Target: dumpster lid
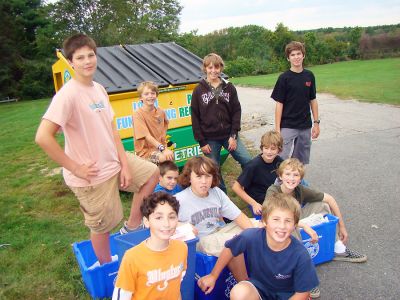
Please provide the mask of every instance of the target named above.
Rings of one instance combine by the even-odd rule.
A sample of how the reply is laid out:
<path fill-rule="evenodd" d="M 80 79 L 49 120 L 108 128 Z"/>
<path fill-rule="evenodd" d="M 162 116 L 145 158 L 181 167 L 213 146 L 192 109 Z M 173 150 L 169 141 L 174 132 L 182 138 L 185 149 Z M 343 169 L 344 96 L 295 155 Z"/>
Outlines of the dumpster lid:
<path fill-rule="evenodd" d="M 98 61 L 97 70 L 93 79 L 103 85 L 108 93 L 116 93 L 137 90 L 138 85 L 143 81 L 150 80 L 157 84 L 160 87 L 168 86 L 169 83 L 139 60 L 135 57 L 129 54 L 125 49 L 120 46 L 112 46 L 108 47 L 101 47 L 97 48 L 97 53 Z"/>

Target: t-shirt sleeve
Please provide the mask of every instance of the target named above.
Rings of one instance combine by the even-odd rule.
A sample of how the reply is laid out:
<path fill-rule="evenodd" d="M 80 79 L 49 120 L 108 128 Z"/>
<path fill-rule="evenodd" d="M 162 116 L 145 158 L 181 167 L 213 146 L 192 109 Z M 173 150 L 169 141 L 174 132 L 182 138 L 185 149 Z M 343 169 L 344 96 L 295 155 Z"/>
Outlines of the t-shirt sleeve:
<path fill-rule="evenodd" d="M 250 165 L 248 164 L 244 169 L 237 179 L 238 183 L 245 189 L 247 189 L 251 184 L 253 179 L 254 173 L 254 168 Z"/>
<path fill-rule="evenodd" d="M 314 74 L 311 72 L 312 83 L 312 87 L 310 91 L 310 100 L 312 100 L 316 99 L 316 83 Z"/>
<path fill-rule="evenodd" d="M 128 291 L 134 293 L 135 291 L 135 284 L 137 280 L 138 275 L 137 272 L 137 267 L 134 262 L 130 259 L 128 258 L 132 257 L 126 253 L 123 258 L 118 272 L 117 279 L 115 285 L 116 288 L 120 288 L 126 291 Z"/>
<path fill-rule="evenodd" d="M 133 115 L 133 128 L 134 138 L 136 139 L 140 139 L 145 138 L 146 135 L 149 135 L 149 131 L 144 118 L 142 114 L 140 112 L 136 111 Z"/>
<path fill-rule="evenodd" d="M 237 218 L 241 213 L 240 209 L 234 204 L 224 192 L 217 187 L 216 192 L 221 201 L 221 215 L 226 218 L 230 220 L 233 220 Z"/>
<path fill-rule="evenodd" d="M 296 267 L 294 271 L 294 280 L 293 280 L 295 292 L 306 292 L 319 285 L 319 282 L 315 267 L 308 253 L 305 251 L 299 256 L 299 260 Z"/>
<path fill-rule="evenodd" d="M 299 188 L 301 192 L 301 203 L 307 203 L 318 202 L 322 201 L 324 197 L 324 193 L 317 191 L 301 185 L 299 185 Z"/>
<path fill-rule="evenodd" d="M 286 84 L 284 78 L 281 73 L 274 87 L 273 91 L 270 97 L 276 101 L 283 103 L 285 101 L 286 97 Z"/>
<path fill-rule="evenodd" d="M 66 124 L 70 118 L 72 114 L 73 108 L 72 99 L 61 89 L 53 98 L 46 112 L 42 118 L 57 124 L 61 127 L 65 127 Z"/>
<path fill-rule="evenodd" d="M 245 230 L 238 235 L 237 235 L 231 239 L 225 242 L 225 247 L 230 249 L 232 253 L 233 256 L 235 257 L 245 252 L 246 250 L 248 241 L 247 236 L 247 230 Z"/>

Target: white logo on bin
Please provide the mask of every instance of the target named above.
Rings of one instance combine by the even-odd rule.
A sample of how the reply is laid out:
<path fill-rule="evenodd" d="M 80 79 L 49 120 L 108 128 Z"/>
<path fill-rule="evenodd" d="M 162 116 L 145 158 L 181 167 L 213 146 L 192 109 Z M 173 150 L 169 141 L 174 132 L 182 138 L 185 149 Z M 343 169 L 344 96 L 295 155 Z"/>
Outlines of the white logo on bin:
<path fill-rule="evenodd" d="M 229 300 L 230 294 L 230 292 L 233 287 L 237 284 L 237 282 L 232 273 L 230 271 L 229 274 L 225 281 L 226 286 L 225 291 L 225 295 Z"/>
<path fill-rule="evenodd" d="M 304 245 L 306 248 L 311 258 L 313 258 L 318 255 L 319 251 L 319 243 L 312 244 L 309 240 L 309 242 L 306 242 Z"/>

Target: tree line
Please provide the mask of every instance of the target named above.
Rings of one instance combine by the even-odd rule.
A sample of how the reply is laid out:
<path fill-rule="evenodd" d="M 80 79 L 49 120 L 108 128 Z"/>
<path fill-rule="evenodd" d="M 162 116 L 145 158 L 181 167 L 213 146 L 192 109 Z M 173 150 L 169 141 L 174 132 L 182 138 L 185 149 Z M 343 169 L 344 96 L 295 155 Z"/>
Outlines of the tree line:
<path fill-rule="evenodd" d="M 365 59 L 396 56 L 400 56 L 400 24 L 392 25 L 365 27 L 326 28 L 303 31 L 291 31 L 283 24 L 277 24 L 275 30 L 269 30 L 261 26 L 251 25 L 240 27 L 230 27 L 200 36 L 196 31 L 179 34 L 179 17 L 182 7 L 177 0 L 65 0 L 52 3 L 38 0 L 0 0 L 0 100 L 5 97 L 18 97 L 22 99 L 32 99 L 51 96 L 54 92 L 52 79 L 51 66 L 56 61 L 55 48 L 61 48 L 64 38 L 79 31 L 92 36 L 100 47 L 121 44 L 132 44 L 173 41 L 201 57 L 211 52 L 215 52 L 221 55 L 226 63 L 225 73 L 231 76 L 238 76 L 264 74 L 278 72 L 287 68 L 287 62 L 283 53 L 285 45 L 292 40 L 298 40 L 306 43 L 306 65 L 315 65 L 353 59 Z"/>

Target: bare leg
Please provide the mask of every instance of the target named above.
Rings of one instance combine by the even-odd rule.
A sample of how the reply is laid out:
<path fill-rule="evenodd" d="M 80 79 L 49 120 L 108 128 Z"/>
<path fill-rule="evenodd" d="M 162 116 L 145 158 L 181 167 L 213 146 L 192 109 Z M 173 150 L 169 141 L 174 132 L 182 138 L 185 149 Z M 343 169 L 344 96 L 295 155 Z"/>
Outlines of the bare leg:
<path fill-rule="evenodd" d="M 127 226 L 132 229 L 138 227 L 141 222 L 142 218 L 141 212 L 140 211 L 140 207 L 142 203 L 144 198 L 151 194 L 154 190 L 155 187 L 159 181 L 159 169 L 157 168 L 156 170 L 146 183 L 142 186 L 138 192 L 134 193 L 131 208 L 130 215 L 127 222 Z"/>
<path fill-rule="evenodd" d="M 100 264 L 103 264 L 111 261 L 111 254 L 109 238 L 109 233 L 95 233 L 91 232 L 90 235 L 91 240 L 94 251 Z"/>
<path fill-rule="evenodd" d="M 230 271 L 231 271 L 237 282 L 239 282 L 243 280 L 247 280 L 248 278 L 248 276 L 243 254 L 233 257 L 232 260 L 228 263 L 228 267 Z"/>
<path fill-rule="evenodd" d="M 257 290 L 253 285 L 248 282 L 240 282 L 234 286 L 231 291 L 230 295 L 230 299 L 233 300 L 258 300 L 261 298 L 260 297 Z"/>

